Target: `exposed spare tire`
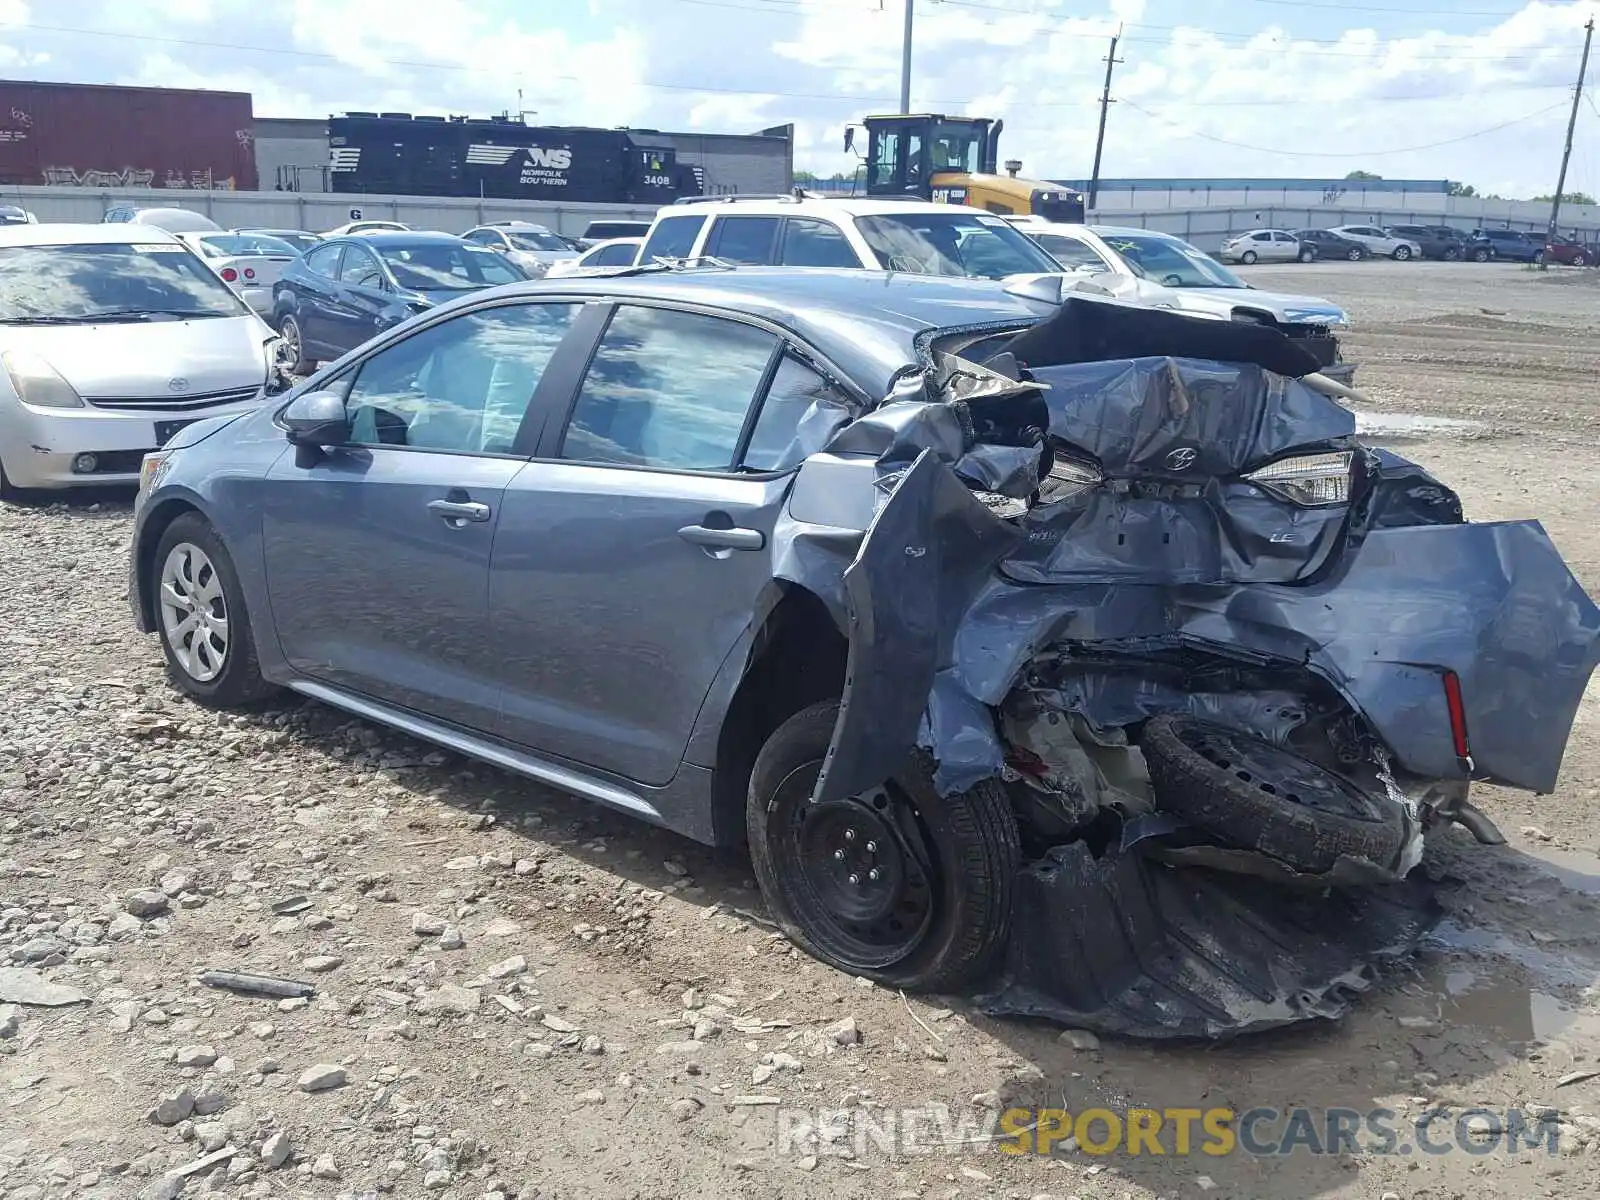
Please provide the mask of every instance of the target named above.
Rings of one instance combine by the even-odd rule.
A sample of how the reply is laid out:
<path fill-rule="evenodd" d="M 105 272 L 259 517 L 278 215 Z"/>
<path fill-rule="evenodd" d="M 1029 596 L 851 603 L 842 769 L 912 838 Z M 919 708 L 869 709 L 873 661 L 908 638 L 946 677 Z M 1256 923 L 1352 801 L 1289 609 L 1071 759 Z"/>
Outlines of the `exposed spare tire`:
<path fill-rule="evenodd" d="M 1317 873 L 1328 872 L 1342 855 L 1393 868 L 1406 837 L 1406 816 L 1399 806 L 1385 796 L 1376 796 L 1305 757 L 1238 730 L 1186 716 L 1165 715 L 1147 722 L 1141 744 L 1159 807 L 1180 816 L 1231 845 L 1259 851 L 1297 869 Z"/>

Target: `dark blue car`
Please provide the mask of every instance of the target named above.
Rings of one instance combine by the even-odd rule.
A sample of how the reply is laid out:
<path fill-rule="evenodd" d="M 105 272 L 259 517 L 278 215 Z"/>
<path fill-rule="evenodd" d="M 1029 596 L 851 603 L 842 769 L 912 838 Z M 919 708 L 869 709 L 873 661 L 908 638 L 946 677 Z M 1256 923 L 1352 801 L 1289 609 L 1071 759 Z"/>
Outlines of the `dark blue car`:
<path fill-rule="evenodd" d="M 1479 262 L 1499 260 L 1535 263 L 1542 261 L 1544 253 L 1544 238 L 1542 234 L 1530 235 L 1517 230 L 1485 228 L 1474 232 L 1473 239 L 1467 248 L 1467 257 Z"/>
<path fill-rule="evenodd" d="M 477 289 L 524 280 L 528 276 L 505 257 L 449 234 L 426 232 L 384 232 L 331 239 L 315 247 L 285 269 L 274 289 L 273 322 L 285 339 L 295 374 L 307 374 L 320 362 L 338 359 L 376 334 L 443 301 Z"/>

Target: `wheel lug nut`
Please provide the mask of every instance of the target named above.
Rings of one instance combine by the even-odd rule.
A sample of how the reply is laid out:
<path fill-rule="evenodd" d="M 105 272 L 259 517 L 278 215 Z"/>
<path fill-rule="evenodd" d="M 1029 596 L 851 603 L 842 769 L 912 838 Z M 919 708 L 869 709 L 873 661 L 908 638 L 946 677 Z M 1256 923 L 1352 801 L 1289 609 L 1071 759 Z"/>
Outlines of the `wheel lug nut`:
<path fill-rule="evenodd" d="M 841 849 L 835 851 L 833 856 L 835 860 L 842 861 L 845 859 L 845 852 Z"/>
<path fill-rule="evenodd" d="M 850 884 L 855 885 L 859 885 L 860 882 L 860 878 L 858 874 L 852 873 L 849 877 Z"/>
<path fill-rule="evenodd" d="M 881 871 L 877 868 L 872 868 L 868 873 L 868 879 L 875 882 L 879 880 L 881 876 Z"/>
<path fill-rule="evenodd" d="M 856 836 L 856 831 L 852 828 L 847 828 L 844 832 L 844 837 L 846 841 L 853 841 Z"/>
<path fill-rule="evenodd" d="M 875 841 L 870 840 L 866 843 L 865 848 L 868 853 L 876 853 L 877 849 L 877 845 Z"/>

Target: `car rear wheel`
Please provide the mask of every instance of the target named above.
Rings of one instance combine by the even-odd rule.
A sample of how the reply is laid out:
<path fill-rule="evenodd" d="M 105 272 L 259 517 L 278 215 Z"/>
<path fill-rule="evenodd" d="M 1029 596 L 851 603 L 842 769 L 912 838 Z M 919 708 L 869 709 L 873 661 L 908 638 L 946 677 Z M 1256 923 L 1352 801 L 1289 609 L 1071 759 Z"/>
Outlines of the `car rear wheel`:
<path fill-rule="evenodd" d="M 1488 248 L 1481 247 L 1472 251 L 1471 257 L 1474 262 L 1482 263 L 1490 260 L 1492 253 Z"/>
<path fill-rule="evenodd" d="M 289 365 L 290 373 L 297 376 L 308 375 L 314 371 L 316 364 L 305 357 L 303 334 L 296 317 L 291 314 L 285 314 L 279 321 L 279 332 L 285 343 L 285 360 Z"/>
<path fill-rule="evenodd" d="M 1392 254 L 1393 259 L 1397 261 L 1407 261 L 1412 257 L 1412 253 L 1408 246 L 1400 246 L 1395 248 Z"/>
<path fill-rule="evenodd" d="M 1571 261 L 1571 265 L 1578 267 L 1583 267 L 1589 264 L 1585 254 L 1580 252 L 1573 255 Z"/>
<path fill-rule="evenodd" d="M 148 584 L 169 675 L 178 688 L 204 705 L 221 708 L 241 707 L 273 696 L 278 690 L 261 676 L 243 593 L 231 558 L 214 529 L 197 512 L 180 515 L 166 528 L 159 542 Z"/>
<path fill-rule="evenodd" d="M 1304 871 L 1326 873 L 1344 855 L 1391 867 L 1397 859 L 1407 833 L 1403 810 L 1386 797 L 1372 795 L 1307 758 L 1241 731 L 1189 717 L 1168 715 L 1149 721 L 1141 741 L 1159 807 L 1181 816 L 1230 844 L 1258 851 Z"/>
<path fill-rule="evenodd" d="M 1009 932 L 1015 879 L 1020 855 L 1015 815 L 1001 784 L 990 779 L 963 793 L 942 798 L 934 786 L 929 756 L 916 750 L 903 769 L 881 786 L 841 801 L 813 804 L 812 794 L 837 721 L 839 704 L 826 701 L 803 710 L 778 727 L 760 752 L 751 777 L 746 816 L 753 870 L 772 912 L 791 941 L 825 963 L 893 987 L 929 991 L 956 990 L 983 973 L 1003 952 Z"/>
<path fill-rule="evenodd" d="M 1462 258 L 1462 253 L 1460 249 L 1453 247 L 1447 247 L 1443 252 L 1443 259 L 1446 261 L 1458 261 Z"/>
<path fill-rule="evenodd" d="M 1299 263 L 1308 263 L 1313 261 L 1316 256 L 1315 251 L 1308 247 L 1304 247 L 1299 251 L 1298 258 Z"/>
<path fill-rule="evenodd" d="M 1534 254 L 1531 261 L 1534 265 L 1542 265 L 1545 259 L 1545 255 L 1543 251 L 1539 251 Z"/>
<path fill-rule="evenodd" d="M 1257 262 L 1257 254 L 1253 251 L 1247 250 L 1240 255 L 1240 262 L 1245 265 L 1251 265 Z"/>

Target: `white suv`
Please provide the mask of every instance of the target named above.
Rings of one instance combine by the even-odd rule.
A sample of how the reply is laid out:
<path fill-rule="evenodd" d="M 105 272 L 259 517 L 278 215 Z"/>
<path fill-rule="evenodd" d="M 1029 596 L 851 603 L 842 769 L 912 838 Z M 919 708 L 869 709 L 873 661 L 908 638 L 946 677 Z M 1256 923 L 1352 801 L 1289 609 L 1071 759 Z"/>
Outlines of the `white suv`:
<path fill-rule="evenodd" d="M 678 204 L 659 210 L 636 261 L 708 258 L 744 265 L 886 270 L 929 275 L 998 278 L 1020 275 L 1060 274 L 1060 266 L 1005 219 L 971 207 L 911 200 L 795 197 L 747 198 L 732 196 Z"/>

